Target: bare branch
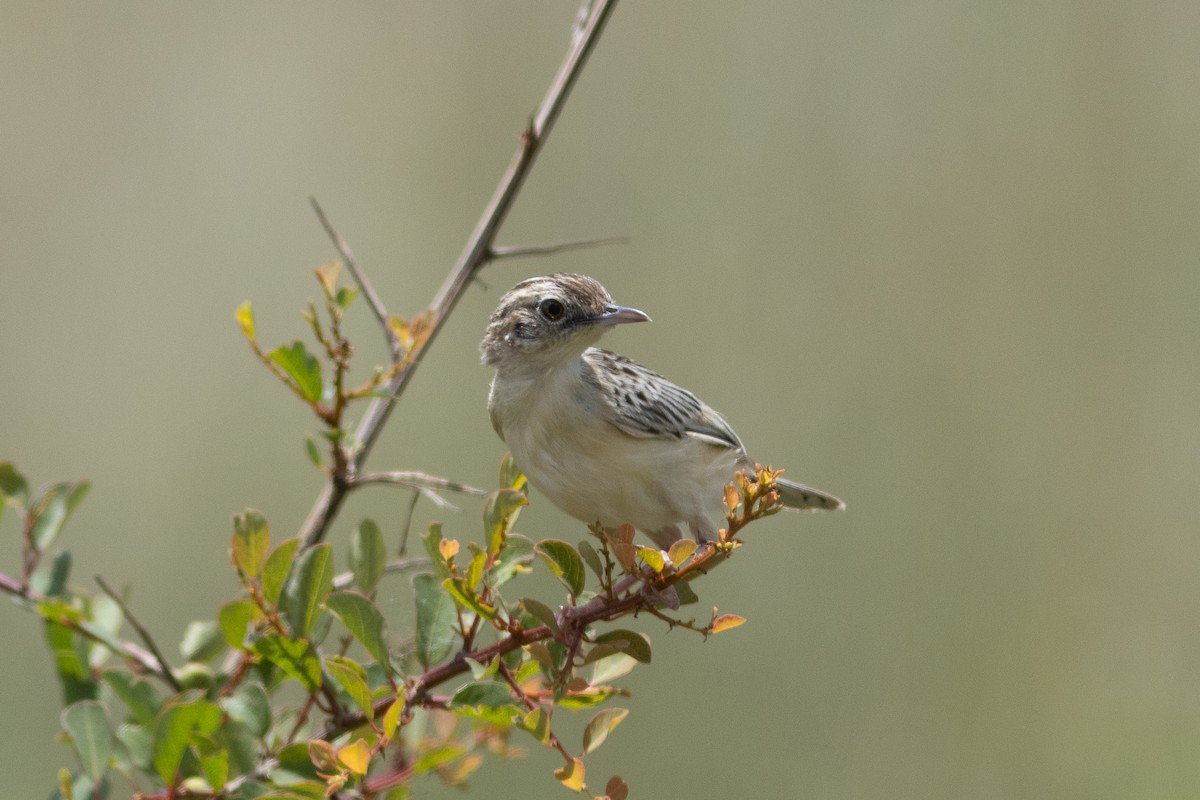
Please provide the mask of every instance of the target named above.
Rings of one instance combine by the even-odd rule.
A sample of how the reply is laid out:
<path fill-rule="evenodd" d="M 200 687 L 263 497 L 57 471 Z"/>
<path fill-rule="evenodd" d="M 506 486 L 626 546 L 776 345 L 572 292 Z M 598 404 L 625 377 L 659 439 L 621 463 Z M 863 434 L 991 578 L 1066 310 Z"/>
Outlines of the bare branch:
<path fill-rule="evenodd" d="M 581 28 L 573 34 L 571 46 L 546 95 L 521 138 L 517 151 L 456 264 L 447 277 L 428 310 L 431 327 L 428 336 L 410 357 L 409 363 L 386 383 L 382 397 L 372 400 L 352 437 L 359 445 L 349 465 L 351 475 L 365 460 L 378 437 L 398 397 L 403 393 L 430 345 L 471 281 L 488 261 L 498 232 L 565 103 L 570 92 L 616 4 L 616 0 L 596 0 Z M 345 476 L 331 475 L 300 530 L 301 546 L 308 547 L 321 541 L 347 493 Z"/>
<path fill-rule="evenodd" d="M 173 673 L 161 651 L 147 629 L 143 626 L 124 601 L 104 580 L 101 576 L 97 575 L 95 579 L 103 592 L 118 605 L 127 621 L 136 631 L 157 662 L 157 668 L 153 671 L 168 682 L 176 692 L 183 692 L 183 687 Z"/>
<path fill-rule="evenodd" d="M 576 241 L 541 245 L 504 247 L 498 246 L 493 248 L 490 255 L 491 260 L 497 260 L 508 258 L 550 255 L 574 249 L 584 249 L 614 244 L 623 244 L 629 241 L 627 237 L 610 237 L 601 239 Z"/>
<path fill-rule="evenodd" d="M 321 223 L 358 285 L 364 297 L 380 324 L 385 336 L 393 361 L 397 362 L 403 359 L 403 346 L 398 337 L 389 324 L 390 316 L 366 275 L 359 267 L 348 244 L 333 226 L 315 197 L 310 197 L 310 202 Z"/>

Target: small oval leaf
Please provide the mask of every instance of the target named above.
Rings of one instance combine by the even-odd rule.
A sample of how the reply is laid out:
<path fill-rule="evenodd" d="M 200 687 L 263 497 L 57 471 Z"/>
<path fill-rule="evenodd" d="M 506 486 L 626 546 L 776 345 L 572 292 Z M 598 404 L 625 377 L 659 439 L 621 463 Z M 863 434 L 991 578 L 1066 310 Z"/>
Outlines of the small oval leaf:
<path fill-rule="evenodd" d="M 583 734 L 583 754 L 591 753 L 603 743 L 609 734 L 628 714 L 628 710 L 623 708 L 608 708 L 597 712 L 588 723 Z"/>
<path fill-rule="evenodd" d="M 572 546 L 563 540 L 547 539 L 540 542 L 537 546 L 537 552 L 553 573 L 564 585 L 573 596 L 577 596 L 582 593 L 586 576 L 581 558 Z"/>

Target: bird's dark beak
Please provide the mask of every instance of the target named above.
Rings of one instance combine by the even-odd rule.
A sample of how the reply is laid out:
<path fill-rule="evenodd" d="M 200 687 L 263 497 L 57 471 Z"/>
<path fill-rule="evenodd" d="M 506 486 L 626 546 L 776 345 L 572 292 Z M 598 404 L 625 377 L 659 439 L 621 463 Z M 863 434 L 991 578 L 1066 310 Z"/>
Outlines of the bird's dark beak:
<path fill-rule="evenodd" d="M 645 313 L 639 310 L 614 304 L 608 304 L 602 313 L 593 318 L 593 323 L 604 326 L 609 326 L 627 323 L 642 322 L 648 322 L 652 319 Z"/>

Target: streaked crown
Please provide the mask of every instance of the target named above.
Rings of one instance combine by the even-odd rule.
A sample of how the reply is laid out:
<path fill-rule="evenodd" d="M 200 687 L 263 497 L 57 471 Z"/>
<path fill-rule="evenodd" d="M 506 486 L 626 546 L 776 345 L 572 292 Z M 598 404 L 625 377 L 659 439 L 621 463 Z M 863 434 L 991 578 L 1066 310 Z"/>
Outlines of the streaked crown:
<path fill-rule="evenodd" d="M 505 294 L 491 317 L 481 348 L 484 363 L 491 365 L 510 363 L 514 360 L 538 362 L 576 356 L 597 340 L 605 328 L 618 323 L 649 320 L 648 316 L 637 310 L 615 305 L 607 290 L 597 280 L 581 274 L 560 273 L 522 281 Z"/>

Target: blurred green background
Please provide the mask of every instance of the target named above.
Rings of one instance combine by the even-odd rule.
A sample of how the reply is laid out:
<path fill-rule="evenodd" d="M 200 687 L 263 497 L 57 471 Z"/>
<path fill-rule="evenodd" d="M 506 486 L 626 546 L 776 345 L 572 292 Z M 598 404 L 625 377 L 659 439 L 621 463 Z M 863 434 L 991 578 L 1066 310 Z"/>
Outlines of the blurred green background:
<path fill-rule="evenodd" d="M 490 373 L 478 364 L 477 342 L 500 293 L 521 278 L 553 270 L 587 271 L 656 321 L 611 335 L 607 343 L 692 388 L 731 419 L 756 456 L 847 499 L 846 514 L 778 517 L 754 528 L 741 554 L 699 588 L 703 601 L 749 617 L 748 625 L 708 641 L 650 624 L 656 662 L 633 675 L 632 715 L 589 763 L 589 777 L 621 772 L 639 797 L 886 798 L 1162 798 L 1200 795 L 1200 543 L 1195 502 L 1200 461 L 1200 102 L 1200 3 L 872 3 L 750 2 L 694 5 L 622 2 L 500 238 L 503 245 L 627 235 L 629 244 L 495 266 L 466 294 L 373 454 L 372 467 L 419 469 L 491 486 L 502 449 L 483 410 Z M 574 2 L 65 4 L 4 0 L 0 12 L 0 457 L 14 459 L 34 483 L 87 476 L 95 486 L 60 542 L 74 551 L 77 583 L 91 589 L 93 573 L 133 587 L 132 605 L 173 655 L 186 620 L 209 616 L 236 587 L 225 555 L 232 513 L 250 505 L 266 512 L 278 539 L 296 530 L 321 485 L 302 448 L 313 421 L 250 356 L 231 315 L 249 297 L 266 343 L 302 336 L 301 305 L 319 291 L 309 270 L 335 255 L 306 202 L 318 196 L 395 312 L 419 311 L 456 258 L 565 49 Z M 6 797 L 43 797 L 72 752 L 55 742 L 60 694 L 36 619 L 5 606 L 0 738 Z M 535 749 L 524 763 L 489 761 L 473 780 L 473 796 L 561 798 L 554 754 Z M 382 491 L 352 501 L 333 532 L 341 556 L 351 524 L 370 513 L 394 536 L 406 500 Z M 578 539 L 583 532 L 536 495 L 521 530 Z M 457 515 L 418 505 L 418 522 L 441 516 L 456 534 L 476 535 L 479 509 L 469 499 Z M 359 374 L 382 355 L 381 338 L 358 305 Z M 4 570 L 16 570 L 20 546 L 11 513 L 1 524 Z M 461 796 L 426 784 L 415 797 Z"/>

